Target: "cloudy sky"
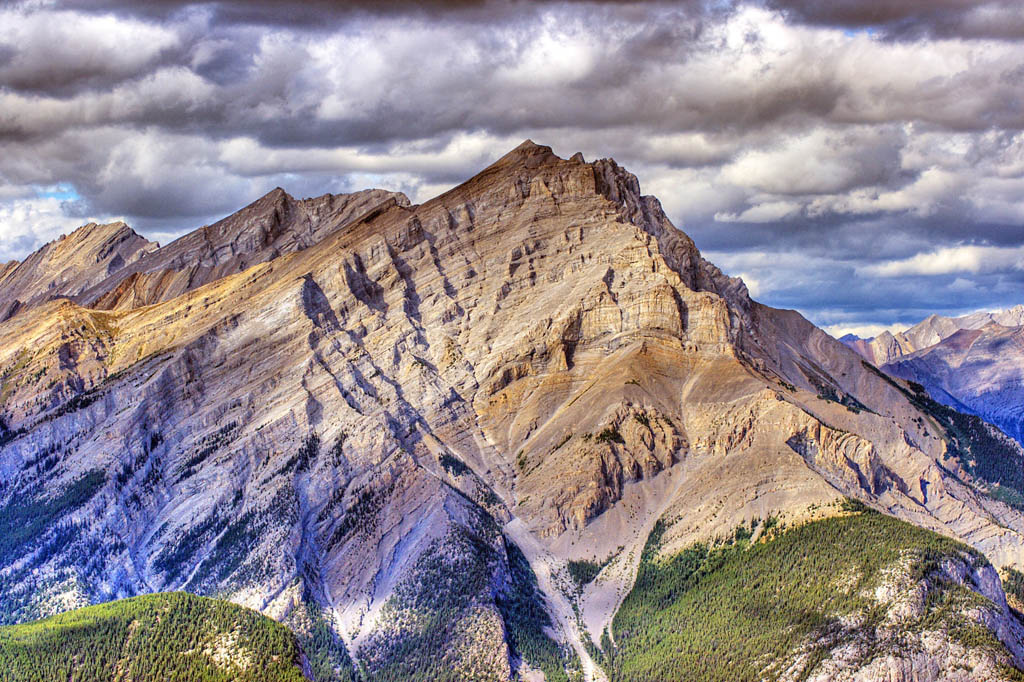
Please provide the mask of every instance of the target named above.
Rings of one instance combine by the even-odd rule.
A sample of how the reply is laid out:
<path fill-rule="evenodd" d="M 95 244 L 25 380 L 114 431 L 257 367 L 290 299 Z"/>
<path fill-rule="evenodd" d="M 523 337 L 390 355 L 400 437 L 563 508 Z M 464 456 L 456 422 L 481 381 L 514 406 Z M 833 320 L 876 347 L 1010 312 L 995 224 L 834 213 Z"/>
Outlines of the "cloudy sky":
<path fill-rule="evenodd" d="M 565 156 L 612 157 L 638 175 L 645 193 L 658 195 L 672 218 L 725 271 L 743 276 L 758 300 L 796 309 L 834 333 L 910 325 L 932 312 L 954 313 L 1024 304 L 1024 0 L 709 0 L 705 2 L 404 2 L 397 0 L 290 3 L 244 0 L 192 4 L 168 0 L 140 3 L 123 0 L 30 1 L 2 3 L 0 41 L 0 261 L 23 256 L 43 243 L 91 219 L 123 218 L 140 232 L 162 242 L 233 211 L 278 185 L 300 197 L 374 186 L 401 190 L 420 202 L 461 181 L 528 137 Z"/>

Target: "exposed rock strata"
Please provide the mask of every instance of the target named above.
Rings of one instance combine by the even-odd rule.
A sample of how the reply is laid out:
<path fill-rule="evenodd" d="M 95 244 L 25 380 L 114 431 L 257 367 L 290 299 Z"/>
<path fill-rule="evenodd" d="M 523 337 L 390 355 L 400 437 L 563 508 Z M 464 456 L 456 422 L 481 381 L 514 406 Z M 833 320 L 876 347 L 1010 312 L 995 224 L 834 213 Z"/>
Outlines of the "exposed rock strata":
<path fill-rule="evenodd" d="M 86 290 L 103 282 L 155 249 L 159 246 L 143 238 L 122 222 L 102 225 L 91 223 L 46 245 L 21 262 L 10 262 L 0 268 L 0 321 L 6 320 L 18 312 L 51 299 L 61 297 L 74 298 Z"/>

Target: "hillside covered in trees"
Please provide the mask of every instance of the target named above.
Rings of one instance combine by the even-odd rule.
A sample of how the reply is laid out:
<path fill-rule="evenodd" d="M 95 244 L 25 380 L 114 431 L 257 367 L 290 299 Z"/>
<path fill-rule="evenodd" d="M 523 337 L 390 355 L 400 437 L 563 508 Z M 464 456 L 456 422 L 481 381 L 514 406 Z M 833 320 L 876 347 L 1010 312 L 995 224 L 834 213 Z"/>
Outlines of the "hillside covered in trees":
<path fill-rule="evenodd" d="M 697 544 L 669 557 L 660 555 L 664 525 L 659 521 L 644 548 L 636 584 L 614 618 L 611 636 L 605 632 L 603 662 L 613 682 L 636 682 L 663 679 L 715 682 L 774 679 L 830 680 L 830 659 L 843 655 L 845 667 L 869 666 L 888 659 L 913 669 L 912 654 L 940 640 L 953 656 L 971 657 L 975 675 L 960 679 L 1020 679 L 1003 644 L 983 624 L 1005 615 L 1006 607 L 983 596 L 981 587 L 993 570 L 983 555 L 964 544 L 869 509 L 849 499 L 842 505 L 847 514 L 784 529 L 774 517 L 735 528 L 733 536 L 717 545 Z M 866 676 L 856 679 L 890 679 L 865 668 Z M 950 659 L 949 668 L 960 670 L 962 663 Z"/>
<path fill-rule="evenodd" d="M 0 628 L 0 678 L 6 682 L 108 682 L 115 679 L 142 682 L 296 682 L 304 680 L 299 647 L 288 629 L 258 613 L 227 602 L 177 592 L 153 594 L 92 606 L 26 624 Z"/>

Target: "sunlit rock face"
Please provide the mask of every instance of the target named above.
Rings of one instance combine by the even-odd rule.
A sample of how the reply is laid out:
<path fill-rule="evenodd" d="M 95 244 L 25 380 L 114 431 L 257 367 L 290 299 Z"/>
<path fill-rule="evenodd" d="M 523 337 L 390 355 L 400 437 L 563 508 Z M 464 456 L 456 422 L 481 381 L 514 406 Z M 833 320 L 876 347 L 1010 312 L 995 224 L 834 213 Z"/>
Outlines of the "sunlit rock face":
<path fill-rule="evenodd" d="M 600 633 L 634 579 L 639 552 L 657 518 L 667 523 L 665 553 L 720 536 L 750 518 L 774 515 L 793 523 L 830 513 L 844 496 L 856 497 L 905 520 L 956 537 L 984 552 L 998 566 L 1024 566 L 1024 516 L 983 493 L 988 485 L 962 468 L 944 437 L 900 384 L 865 366 L 861 357 L 793 313 L 752 302 L 742 281 L 722 275 L 614 160 L 561 159 L 528 141 L 465 183 L 420 206 L 382 190 L 296 201 L 278 190 L 230 217 L 160 248 L 141 242 L 104 278 L 78 262 L 67 263 L 66 281 L 81 281 L 53 300 L 0 283 L 0 299 L 26 301 L 0 328 L 2 523 L 19 524 L 1 545 L 4 619 L 11 622 L 117 596 L 176 589 L 224 596 L 311 633 L 322 623 L 332 634 L 338 671 L 351 659 L 384 676 L 412 650 L 483 680 L 533 674 L 550 664 L 524 657 L 522 612 L 549 619 L 541 650 L 590 679 L 603 676 L 580 639 L 585 631 Z M 567 588 L 566 560 L 612 558 L 616 589 L 578 594 Z M 1021 450 L 1007 443 L 1003 456 L 1021 462 Z M 420 642 L 426 624 L 440 633 Z"/>
<path fill-rule="evenodd" d="M 22 310 L 58 297 L 74 297 L 86 290 L 103 282 L 159 246 L 143 238 L 122 222 L 101 225 L 90 223 L 44 246 L 21 262 L 13 261 L 0 267 L 0 320 L 5 320 Z"/>

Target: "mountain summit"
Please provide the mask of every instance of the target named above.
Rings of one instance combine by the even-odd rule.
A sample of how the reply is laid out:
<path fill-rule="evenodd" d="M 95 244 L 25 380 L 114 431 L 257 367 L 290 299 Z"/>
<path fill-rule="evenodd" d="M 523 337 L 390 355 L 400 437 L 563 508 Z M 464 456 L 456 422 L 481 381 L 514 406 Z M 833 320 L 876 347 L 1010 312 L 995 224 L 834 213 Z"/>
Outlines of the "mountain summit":
<path fill-rule="evenodd" d="M 90 287 L 108 279 L 112 275 L 159 246 L 143 238 L 122 222 L 106 224 L 90 223 L 47 244 L 20 263 L 12 262 L 0 269 L 0 321 L 8 319 L 20 310 L 57 297 L 74 297 Z"/>
<path fill-rule="evenodd" d="M 419 206 L 380 190 L 299 202 L 277 190 L 236 214 L 147 254 L 81 293 L 26 308 L 1 325 L 0 520 L 1 616 L 14 623 L 86 603 L 169 589 L 223 596 L 292 626 L 319 679 L 665 679 L 685 670 L 704 680 L 733 660 L 732 679 L 849 679 L 928 667 L 939 677 L 969 662 L 972 679 L 996 679 L 1024 661 L 1023 631 L 1006 600 L 996 568 L 1024 568 L 1024 517 L 1009 495 L 1024 492 L 1022 449 L 979 420 L 971 422 L 878 370 L 797 314 L 753 302 L 743 283 L 708 263 L 633 176 L 610 159 L 561 158 L 529 140 L 463 184 Z"/>

